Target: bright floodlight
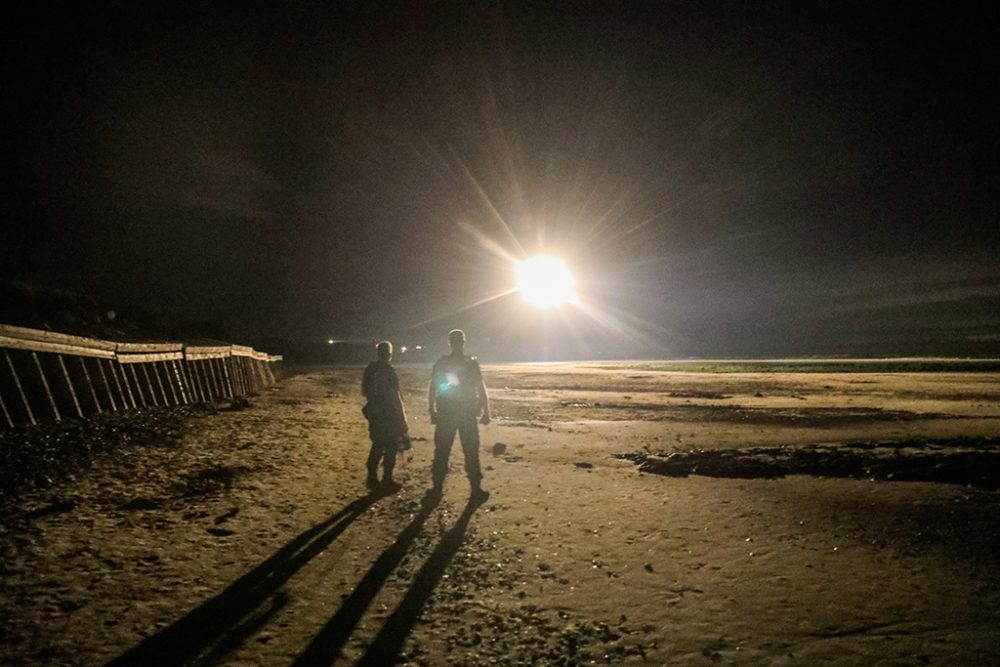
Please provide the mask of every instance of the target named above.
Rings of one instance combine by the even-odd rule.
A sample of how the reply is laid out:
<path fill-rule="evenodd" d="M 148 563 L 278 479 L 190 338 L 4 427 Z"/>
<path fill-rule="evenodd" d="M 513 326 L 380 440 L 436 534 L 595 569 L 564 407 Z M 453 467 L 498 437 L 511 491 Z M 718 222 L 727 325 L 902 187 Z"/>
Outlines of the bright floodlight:
<path fill-rule="evenodd" d="M 533 304 L 546 307 L 558 305 L 574 299 L 572 278 L 568 270 L 563 262 L 551 256 L 538 256 L 518 263 L 517 268 L 518 283 L 517 288 L 525 300 Z"/>

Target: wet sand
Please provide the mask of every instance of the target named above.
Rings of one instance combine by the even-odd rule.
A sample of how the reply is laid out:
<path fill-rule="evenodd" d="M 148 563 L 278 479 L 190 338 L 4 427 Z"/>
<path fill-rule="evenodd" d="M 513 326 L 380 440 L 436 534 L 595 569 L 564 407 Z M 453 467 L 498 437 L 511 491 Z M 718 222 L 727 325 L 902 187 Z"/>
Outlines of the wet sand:
<path fill-rule="evenodd" d="M 432 428 L 423 413 L 426 367 L 400 367 L 416 442 L 398 473 L 403 490 L 388 497 L 368 496 L 363 486 L 367 436 L 360 410 L 360 369 L 316 369 L 288 378 L 244 410 L 193 414 L 168 436 L 98 454 L 93 465 L 49 489 L 31 493 L 3 512 L 0 597 L 0 663 L 96 665 L 118 658 L 122 664 L 384 664 L 398 653 L 403 663 L 431 665 L 724 664 L 999 664 L 1000 658 L 1000 494 L 986 482 L 901 481 L 852 467 L 849 474 L 823 474 L 824 467 L 728 476 L 697 467 L 681 477 L 646 473 L 639 464 L 718 452 L 727 457 L 817 451 L 836 463 L 847 452 L 888 452 L 900 459 L 962 451 L 987 457 L 1000 437 L 1000 375 L 989 373 L 690 373 L 644 364 L 486 366 L 496 421 L 482 430 L 482 459 L 491 496 L 482 506 L 470 506 L 457 442 L 445 496 L 439 504 L 421 503 L 429 482 Z"/>

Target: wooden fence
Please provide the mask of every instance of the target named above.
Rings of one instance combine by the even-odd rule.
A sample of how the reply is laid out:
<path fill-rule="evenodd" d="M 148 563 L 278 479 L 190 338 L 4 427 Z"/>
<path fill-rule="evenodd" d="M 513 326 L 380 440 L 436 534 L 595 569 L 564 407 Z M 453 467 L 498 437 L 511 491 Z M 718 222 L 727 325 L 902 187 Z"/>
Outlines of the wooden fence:
<path fill-rule="evenodd" d="M 12 427 L 68 418 L 81 418 L 102 412 L 135 409 L 152 406 L 171 406 L 229 400 L 254 394 L 275 382 L 275 368 L 282 358 L 239 345 L 193 346 L 178 343 L 121 343 L 0 324 L 0 426 Z"/>

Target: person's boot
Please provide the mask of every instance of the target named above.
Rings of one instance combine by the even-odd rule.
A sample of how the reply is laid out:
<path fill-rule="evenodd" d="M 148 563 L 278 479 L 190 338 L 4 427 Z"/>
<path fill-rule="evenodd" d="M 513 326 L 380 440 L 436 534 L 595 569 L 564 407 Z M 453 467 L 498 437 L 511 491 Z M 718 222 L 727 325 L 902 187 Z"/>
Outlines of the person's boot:
<path fill-rule="evenodd" d="M 481 479 L 470 480 L 470 485 L 471 489 L 470 498 L 470 503 L 477 504 L 481 504 L 488 499 L 490 495 L 489 491 L 482 488 L 481 483 Z"/>
<path fill-rule="evenodd" d="M 425 494 L 423 498 L 424 504 L 437 504 L 441 499 L 443 495 L 443 481 L 434 480 L 433 485 Z"/>
<path fill-rule="evenodd" d="M 366 486 L 369 490 L 373 491 L 379 488 L 379 481 L 376 473 L 370 470 L 367 475 L 366 482 Z"/>
<path fill-rule="evenodd" d="M 385 494 L 393 494 L 401 489 L 401 484 L 394 480 L 391 475 L 386 475 L 383 480 L 380 489 L 381 492 Z"/>

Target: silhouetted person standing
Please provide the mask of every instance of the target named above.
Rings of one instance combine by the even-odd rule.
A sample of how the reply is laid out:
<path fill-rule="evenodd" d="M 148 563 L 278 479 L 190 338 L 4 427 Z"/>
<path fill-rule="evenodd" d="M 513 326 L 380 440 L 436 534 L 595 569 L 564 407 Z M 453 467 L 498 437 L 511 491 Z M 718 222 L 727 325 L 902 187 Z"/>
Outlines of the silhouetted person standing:
<path fill-rule="evenodd" d="M 431 421 L 436 425 L 434 438 L 435 448 L 432 469 L 433 488 L 431 493 L 436 496 L 441 494 L 448 469 L 448 463 L 456 432 L 460 439 L 464 456 L 465 470 L 470 482 L 472 498 L 479 501 L 485 500 L 489 493 L 481 488 L 482 475 L 479 458 L 479 437 L 477 420 L 484 425 L 490 422 L 489 401 L 478 360 L 464 354 L 465 335 L 462 330 L 456 329 L 449 333 L 450 354 L 439 359 L 434 365 L 428 392 L 428 404 Z"/>
<path fill-rule="evenodd" d="M 372 443 L 367 462 L 367 487 L 374 490 L 380 486 L 377 473 L 380 460 L 384 471 L 382 486 L 389 490 L 396 490 L 393 475 L 396 456 L 401 442 L 409 437 L 405 413 L 399 388 L 398 376 L 390 364 L 392 356 L 392 344 L 388 341 L 382 341 L 376 345 L 377 360 L 369 363 L 364 372 L 362 390 L 367 402 L 363 410 L 369 424 L 369 433 Z"/>

